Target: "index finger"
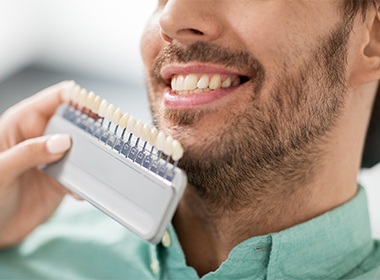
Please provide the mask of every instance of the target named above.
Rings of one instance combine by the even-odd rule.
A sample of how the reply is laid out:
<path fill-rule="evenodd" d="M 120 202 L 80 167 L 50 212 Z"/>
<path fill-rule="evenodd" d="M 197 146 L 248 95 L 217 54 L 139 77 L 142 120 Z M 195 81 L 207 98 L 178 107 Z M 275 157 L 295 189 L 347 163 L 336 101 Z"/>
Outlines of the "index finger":
<path fill-rule="evenodd" d="M 46 127 L 48 121 L 59 105 L 68 100 L 68 94 L 76 84 L 72 81 L 65 81 L 47 88 L 28 98 L 20 102 L 6 111 L 1 119 L 1 129 L 5 134 L 12 135 L 19 139 L 13 139 L 13 145 L 28 138 L 33 138 L 41 135 Z"/>
<path fill-rule="evenodd" d="M 32 111 L 46 117 L 50 117 L 55 111 L 58 106 L 64 102 L 68 100 L 70 91 L 74 87 L 75 83 L 74 81 L 64 81 L 44 89 L 32 96 L 22 101 L 16 105 L 15 109 L 21 110 Z"/>

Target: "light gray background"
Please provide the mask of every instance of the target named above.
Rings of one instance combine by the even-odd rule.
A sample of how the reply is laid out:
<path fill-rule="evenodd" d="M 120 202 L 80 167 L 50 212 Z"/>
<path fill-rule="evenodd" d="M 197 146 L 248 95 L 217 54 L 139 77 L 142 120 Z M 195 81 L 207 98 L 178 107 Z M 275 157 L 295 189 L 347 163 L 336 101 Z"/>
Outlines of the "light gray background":
<path fill-rule="evenodd" d="M 50 85 L 63 80 L 72 79 L 84 87 L 96 93 L 123 110 L 145 121 L 151 121 L 145 91 L 143 67 L 139 50 L 140 38 L 147 20 L 154 9 L 158 1 L 146 0 L 133 1 L 117 0 L 0 0 L 0 113 L 16 102 Z"/>

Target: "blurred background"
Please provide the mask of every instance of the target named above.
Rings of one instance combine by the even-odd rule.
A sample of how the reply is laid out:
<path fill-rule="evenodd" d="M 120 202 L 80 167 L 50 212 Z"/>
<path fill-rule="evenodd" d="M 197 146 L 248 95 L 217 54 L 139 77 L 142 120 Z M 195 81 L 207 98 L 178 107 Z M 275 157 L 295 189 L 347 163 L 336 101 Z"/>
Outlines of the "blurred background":
<path fill-rule="evenodd" d="M 146 22 L 156 5 L 156 1 L 146 0 L 132 1 L 116 0 L 0 0 L 0 105 L 0 113 L 16 102 L 50 85 L 63 80 L 72 79 L 87 89 L 95 91 L 100 96 L 138 118 L 146 121 L 150 121 L 150 116 L 145 93 L 143 66 L 139 50 L 140 37 L 143 31 Z"/>

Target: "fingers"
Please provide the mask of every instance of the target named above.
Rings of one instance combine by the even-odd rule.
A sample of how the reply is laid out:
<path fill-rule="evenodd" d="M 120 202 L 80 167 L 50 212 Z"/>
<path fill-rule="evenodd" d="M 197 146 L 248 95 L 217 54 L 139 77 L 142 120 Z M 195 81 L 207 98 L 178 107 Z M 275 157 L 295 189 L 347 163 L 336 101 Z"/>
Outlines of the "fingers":
<path fill-rule="evenodd" d="M 0 154 L 0 173 L 2 177 L 6 176 L 10 179 L 15 178 L 27 170 L 42 164 L 50 163 L 60 159 L 71 146 L 71 140 L 69 136 L 64 134 L 58 135 L 44 136 L 27 140 L 16 145 Z"/>
<path fill-rule="evenodd" d="M 27 139 L 37 137 L 43 134 L 48 121 L 60 104 L 65 101 L 66 95 L 71 91 L 75 84 L 73 81 L 65 81 L 50 87 L 24 100 L 7 110 L 0 118 L 0 133 L 2 136 L 0 143 L 0 151 L 5 150 Z"/>
<path fill-rule="evenodd" d="M 31 110 L 47 117 L 50 117 L 55 111 L 56 107 L 65 101 L 67 101 L 69 93 L 75 85 L 75 81 L 66 81 L 59 83 L 49 87 L 26 99 L 20 102 L 16 107 L 21 110 L 22 109 Z"/>
<path fill-rule="evenodd" d="M 60 83 L 59 83 L 45 89 L 41 91 L 31 98 L 26 100 L 26 105 L 28 108 L 32 108 L 45 117 L 48 118 L 53 114 L 58 106 L 69 99 L 69 94 L 75 85 L 75 81 L 65 81 Z"/>

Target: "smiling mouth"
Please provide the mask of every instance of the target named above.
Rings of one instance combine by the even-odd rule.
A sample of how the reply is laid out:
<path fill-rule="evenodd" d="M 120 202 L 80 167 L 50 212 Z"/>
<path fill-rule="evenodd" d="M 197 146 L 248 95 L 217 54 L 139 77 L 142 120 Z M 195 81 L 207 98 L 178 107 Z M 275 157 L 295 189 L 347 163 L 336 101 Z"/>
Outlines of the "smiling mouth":
<path fill-rule="evenodd" d="M 225 89 L 238 86 L 251 80 L 248 77 L 244 76 L 225 74 L 198 74 L 192 73 L 187 75 L 173 75 L 170 82 L 172 93 L 179 95 L 186 95 L 203 93 L 217 90 L 221 89 Z"/>

